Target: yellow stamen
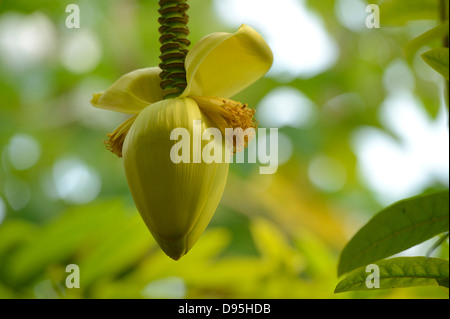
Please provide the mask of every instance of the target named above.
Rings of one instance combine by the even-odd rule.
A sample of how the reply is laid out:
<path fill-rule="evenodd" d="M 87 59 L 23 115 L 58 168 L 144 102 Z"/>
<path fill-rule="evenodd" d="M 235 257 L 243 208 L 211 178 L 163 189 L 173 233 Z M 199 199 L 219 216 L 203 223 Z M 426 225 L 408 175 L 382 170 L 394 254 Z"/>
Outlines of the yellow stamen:
<path fill-rule="evenodd" d="M 196 101 L 199 107 L 217 126 L 225 135 L 225 128 L 234 128 L 232 129 L 240 128 L 244 131 L 249 128 L 257 129 L 258 123 L 254 118 L 255 110 L 249 108 L 247 104 L 243 104 L 239 102 L 228 99 L 224 99 L 211 97 L 190 97 Z M 239 151 L 244 148 L 236 145 L 236 138 L 233 142 L 234 152 Z M 249 140 L 248 136 L 244 134 L 244 147 L 248 147 Z"/>
<path fill-rule="evenodd" d="M 120 125 L 111 133 L 107 134 L 108 139 L 104 143 L 107 149 L 118 156 L 118 157 L 122 157 L 122 150 L 124 141 L 127 134 L 132 125 L 138 115 L 134 115 L 126 120 Z"/>

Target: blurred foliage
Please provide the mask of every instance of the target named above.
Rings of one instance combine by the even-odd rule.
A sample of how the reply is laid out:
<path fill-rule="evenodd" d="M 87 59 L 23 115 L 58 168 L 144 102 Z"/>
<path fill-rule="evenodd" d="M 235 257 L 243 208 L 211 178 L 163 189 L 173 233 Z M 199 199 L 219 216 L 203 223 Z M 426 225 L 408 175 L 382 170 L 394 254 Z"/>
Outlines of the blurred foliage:
<path fill-rule="evenodd" d="M 408 63 L 415 83 L 412 94 L 422 103 L 429 119 L 437 118 L 440 108 L 440 84 L 420 76 L 415 57 L 407 61 L 402 48 L 411 40 L 436 24 L 433 19 L 401 26 L 355 31 L 344 27 L 335 15 L 336 0 L 306 1 L 309 11 L 321 17 L 325 28 L 338 45 L 340 52 L 336 63 L 326 71 L 310 78 L 265 77 L 235 98 L 255 107 L 273 89 L 281 85 L 300 89 L 317 107 L 317 122 L 305 128 L 280 127 L 278 131 L 291 138 L 293 149 L 292 157 L 273 175 L 259 175 L 257 164 L 232 164 L 224 196 L 208 229 L 189 254 L 175 262 L 162 253 L 146 228 L 135 208 L 126 183 L 121 160 L 106 151 L 102 143 L 104 136 L 124 120 L 123 116 L 92 108 L 89 104 L 92 93 L 103 90 L 123 74 L 138 68 L 157 65 L 159 55 L 157 1 L 119 0 L 77 1 L 81 11 L 81 29 L 67 29 L 65 7 L 73 1 L 40 0 L 2 0 L 0 4 L 0 34 L 7 19 L 37 19 L 41 27 L 51 29 L 53 45 L 37 44 L 39 59 L 11 64 L 0 56 L 0 298 L 449 298 L 443 291 L 430 287 L 333 294 L 337 282 L 337 264 L 340 252 L 351 236 L 385 204 L 378 202 L 376 195 L 359 176 L 358 159 L 352 147 L 353 133 L 361 127 L 375 127 L 397 139 L 395 134 L 382 123 L 378 110 L 389 93 L 383 83 L 387 66 L 398 60 Z M 62 58 L 64 43 L 88 29 L 101 49 L 101 58 L 95 68 L 78 72 L 69 69 Z M 190 40 L 194 43 L 203 36 L 216 31 L 235 32 L 218 18 L 212 0 L 190 0 Z M 338 191 L 329 191 L 316 186 L 308 177 L 309 162 L 318 155 L 325 155 L 340 162 L 346 170 L 345 184 Z M 66 268 L 70 263 L 80 266 L 80 288 L 65 288 Z M 437 181 L 422 188 L 424 193 L 449 187 Z M 448 259 L 448 241 L 434 255 Z M 24 46 L 18 57 L 34 49 Z M 75 181 L 86 187 L 81 191 Z"/>
<path fill-rule="evenodd" d="M 383 280 L 383 288 L 398 288 L 429 285 L 449 287 L 448 278 L 449 261 L 444 259 L 430 258 L 431 253 L 448 239 L 449 229 L 449 190 L 425 195 L 404 199 L 384 209 L 372 218 L 365 226 L 361 228 L 344 248 L 341 254 L 338 266 L 338 275 L 352 271 L 347 277 L 340 282 L 336 288 L 336 292 L 371 289 L 363 279 L 367 274 L 365 266 L 375 262 L 381 269 L 377 275 L 378 287 Z M 394 0 L 382 4 L 384 13 L 395 12 L 396 16 L 405 17 L 410 20 L 433 19 L 441 23 L 415 38 L 404 46 L 404 50 L 407 57 L 411 57 L 416 50 L 436 39 L 441 40 L 442 47 L 434 48 L 420 55 L 424 61 L 447 81 L 444 90 L 446 94 L 445 101 L 448 111 L 449 35 L 448 25 L 449 13 L 449 6 L 447 1 L 412 1 L 405 8 L 405 2 Z M 437 235 L 443 235 L 436 241 L 427 253 L 426 257 L 406 257 L 383 259 L 424 242 Z M 430 8 L 434 9 L 434 16 L 430 14 Z"/>

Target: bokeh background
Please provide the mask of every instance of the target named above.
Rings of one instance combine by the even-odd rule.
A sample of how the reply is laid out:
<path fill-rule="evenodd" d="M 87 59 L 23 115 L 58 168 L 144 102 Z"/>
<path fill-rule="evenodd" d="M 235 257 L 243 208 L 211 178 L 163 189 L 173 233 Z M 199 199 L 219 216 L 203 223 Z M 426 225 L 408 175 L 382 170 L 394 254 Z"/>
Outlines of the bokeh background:
<path fill-rule="evenodd" d="M 391 27 L 381 11 L 381 29 L 368 29 L 365 24 L 367 2 L 360 0 L 190 0 L 190 38 L 193 43 L 211 32 L 234 32 L 244 22 L 262 33 L 274 52 L 274 65 L 267 75 L 234 98 L 256 108 L 260 127 L 279 128 L 279 168 L 274 175 L 259 175 L 260 164 L 231 164 L 226 190 L 208 229 L 190 252 L 179 261 L 170 260 L 157 246 L 136 210 L 127 187 L 121 160 L 106 150 L 101 141 L 127 117 L 117 113 L 93 108 L 89 103 L 92 93 L 102 91 L 122 75 L 134 69 L 157 65 L 159 53 L 157 1 L 120 0 L 74 1 L 36 0 L 2 0 L 0 9 L 0 298 L 449 298 L 438 286 L 332 294 L 338 281 L 336 268 L 341 250 L 355 232 L 382 208 L 400 199 L 430 191 L 448 188 L 449 170 L 449 139 L 442 78 L 422 61 L 419 54 L 428 48 L 421 48 L 411 59 L 406 59 L 402 48 L 410 40 L 437 24 L 435 19 L 398 23 Z M 81 25 L 79 29 L 66 29 L 66 5 L 76 3 L 80 9 Z M 65 287 L 66 266 L 73 263 L 80 267 L 80 289 Z M 406 255 L 424 255 L 432 240 L 402 253 Z M 435 254 L 448 259 L 448 242 Z"/>

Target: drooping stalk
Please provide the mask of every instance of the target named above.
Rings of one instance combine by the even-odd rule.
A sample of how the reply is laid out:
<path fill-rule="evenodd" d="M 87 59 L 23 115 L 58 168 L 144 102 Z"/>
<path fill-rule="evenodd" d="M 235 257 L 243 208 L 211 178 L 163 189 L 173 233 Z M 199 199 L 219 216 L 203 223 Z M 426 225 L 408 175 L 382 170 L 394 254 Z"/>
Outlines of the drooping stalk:
<path fill-rule="evenodd" d="M 161 53 L 160 58 L 161 62 L 159 67 L 163 70 L 160 74 L 161 82 L 161 86 L 163 90 L 165 99 L 179 96 L 184 90 L 186 86 L 186 80 L 185 59 L 188 52 L 188 48 L 190 41 L 188 40 L 189 30 L 187 25 L 189 18 L 186 12 L 189 7 L 186 0 L 159 0 L 159 11 L 160 16 L 159 21 L 160 26 L 159 31 L 161 35 L 159 39 L 161 45 L 160 49 Z"/>

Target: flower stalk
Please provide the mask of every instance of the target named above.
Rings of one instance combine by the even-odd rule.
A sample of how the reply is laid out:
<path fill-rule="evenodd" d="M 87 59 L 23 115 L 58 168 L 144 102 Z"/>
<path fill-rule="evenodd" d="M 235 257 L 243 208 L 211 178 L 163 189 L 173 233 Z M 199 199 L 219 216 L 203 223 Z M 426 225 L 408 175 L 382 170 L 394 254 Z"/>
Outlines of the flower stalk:
<path fill-rule="evenodd" d="M 161 62 L 159 66 L 162 70 L 160 74 L 161 82 L 161 87 L 163 90 L 164 99 L 173 98 L 177 97 L 183 92 L 187 85 L 186 77 L 185 62 L 186 57 L 190 43 L 188 39 L 189 31 L 187 24 L 190 17 L 186 13 L 189 7 L 186 0 L 159 0 L 159 11 L 160 17 L 158 21 L 160 25 L 159 31 L 161 35 L 159 39 L 161 45 L 160 50 L 161 53 L 160 58 Z"/>

